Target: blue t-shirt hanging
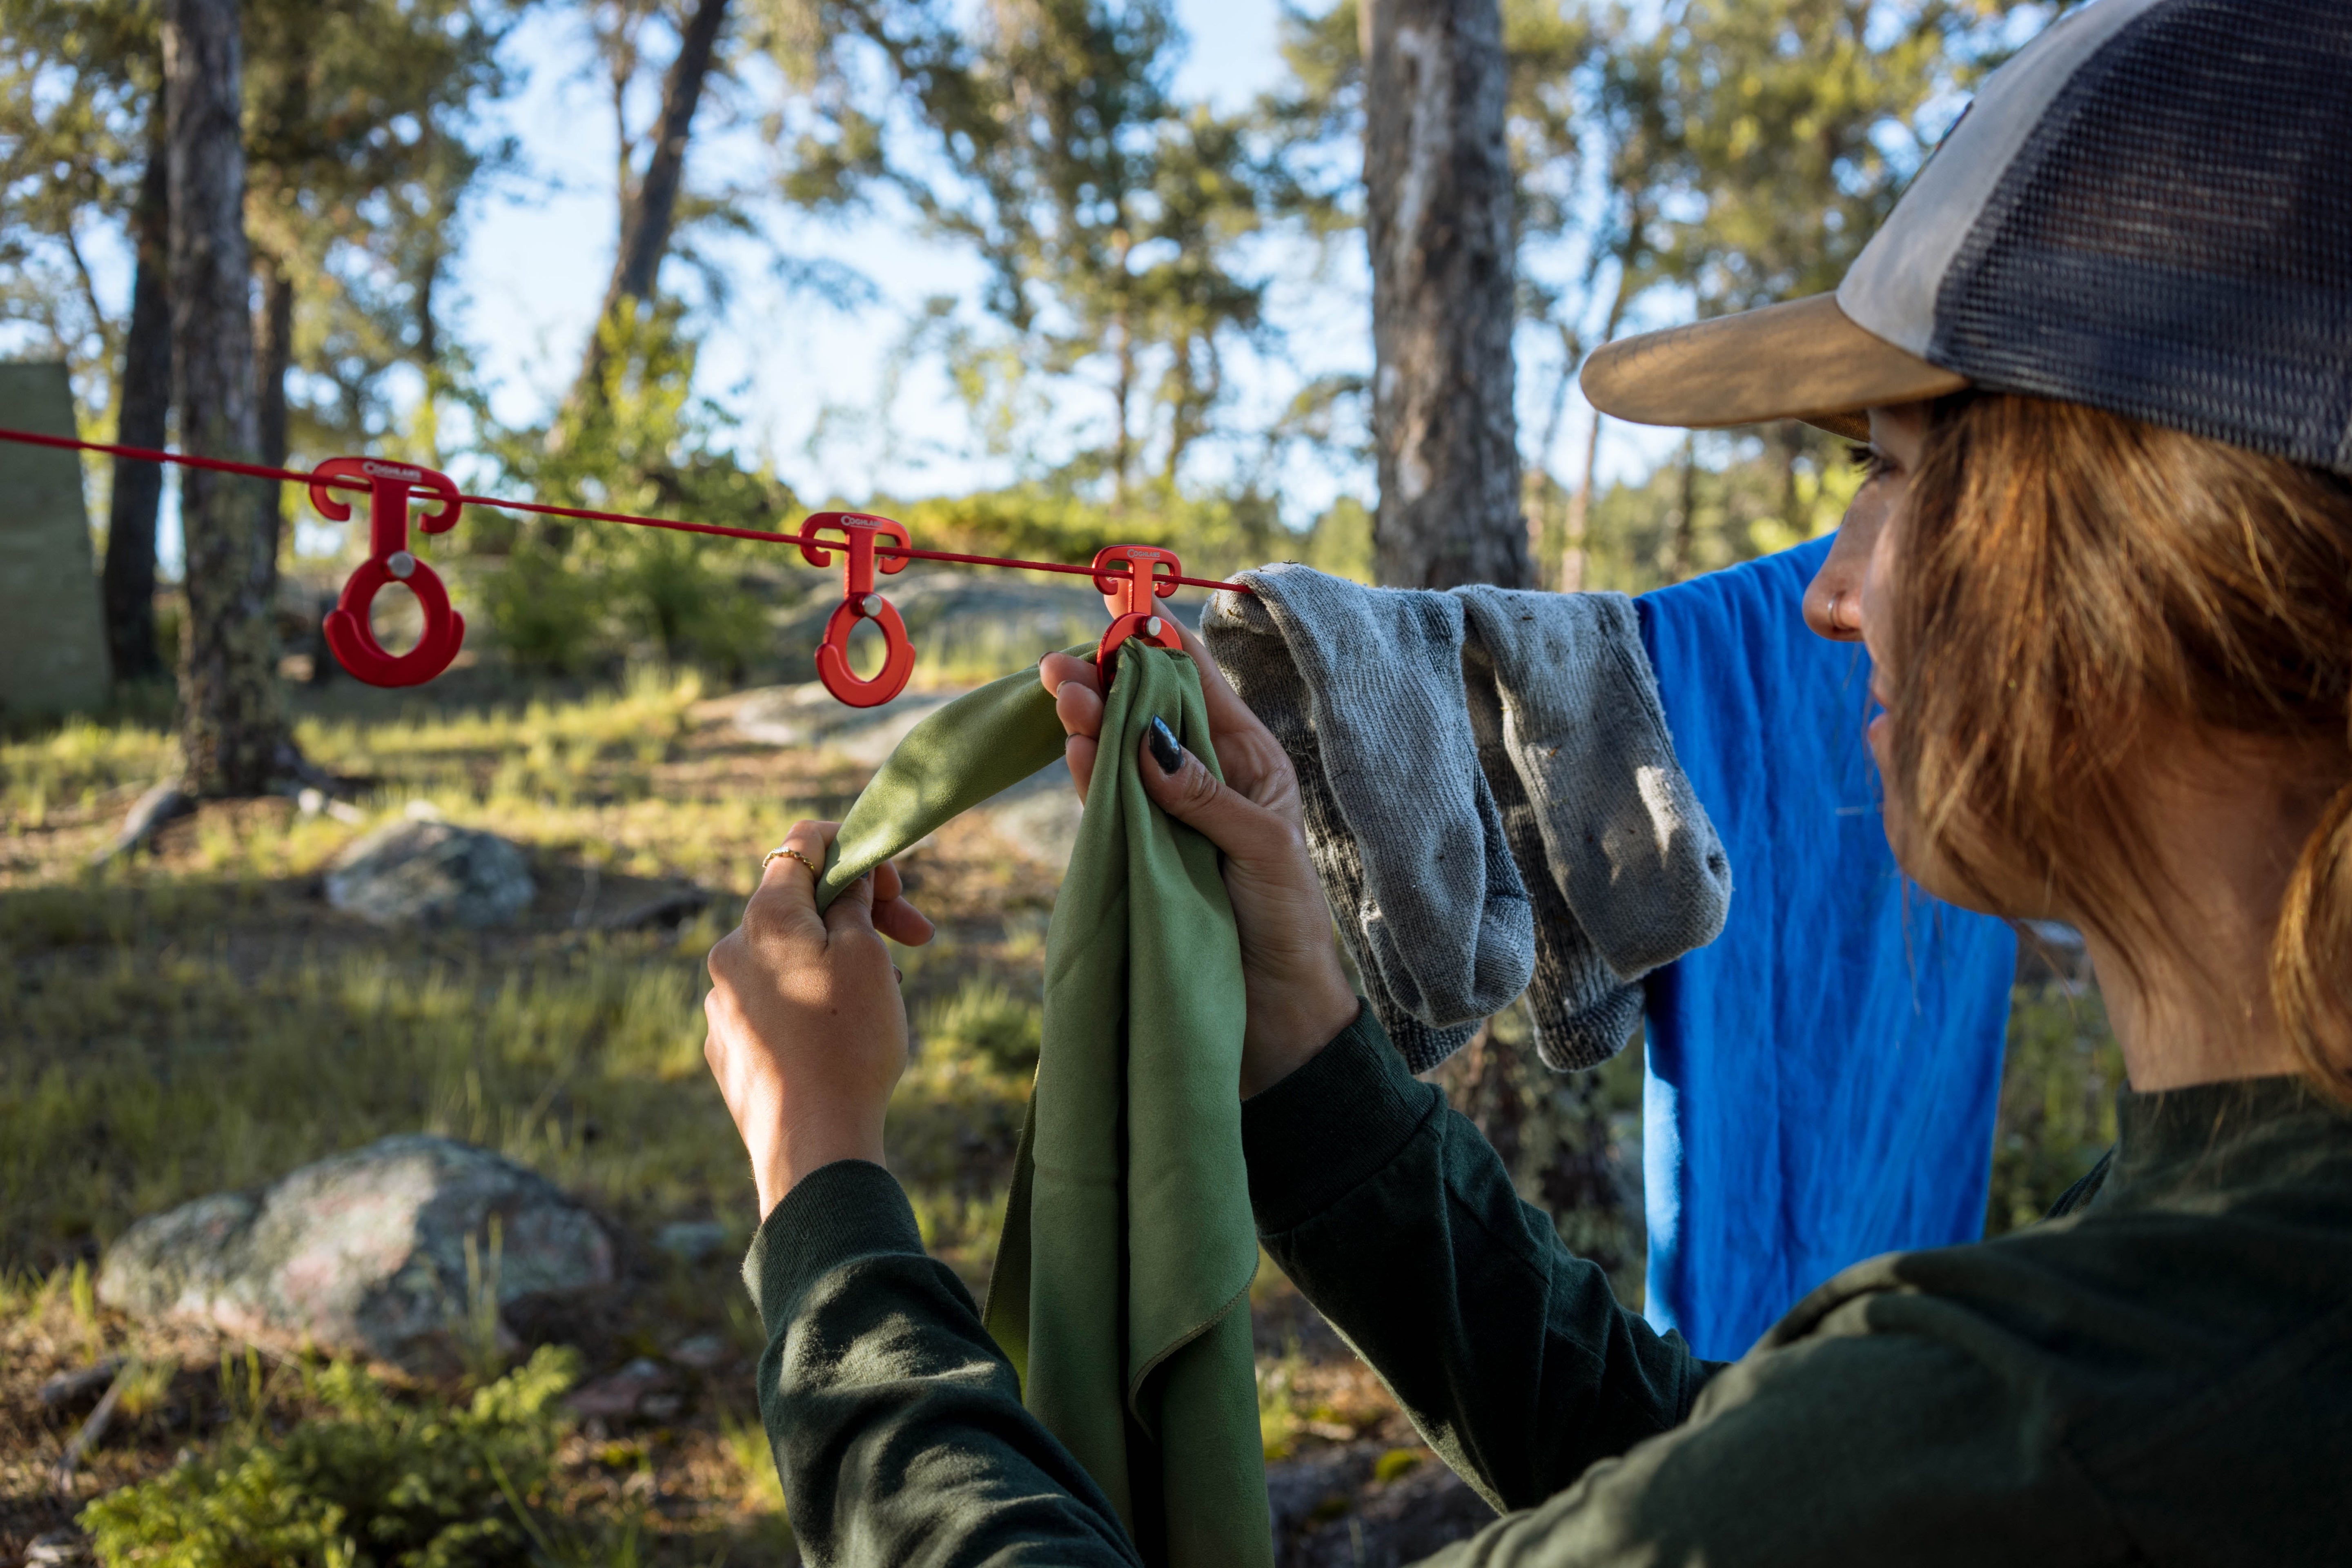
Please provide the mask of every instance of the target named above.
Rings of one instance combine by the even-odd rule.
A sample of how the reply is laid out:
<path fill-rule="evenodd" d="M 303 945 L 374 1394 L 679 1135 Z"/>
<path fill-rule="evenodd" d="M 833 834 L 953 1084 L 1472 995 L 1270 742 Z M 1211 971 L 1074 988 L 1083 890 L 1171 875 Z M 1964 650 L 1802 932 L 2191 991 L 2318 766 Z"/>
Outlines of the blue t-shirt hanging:
<path fill-rule="evenodd" d="M 1734 898 L 1723 936 L 1649 977 L 1644 1159 L 1648 1229 L 1647 1316 L 1711 1358 L 1736 1358 L 1805 1293 L 1846 1265 L 1878 1253 L 1975 1240 L 1982 1226 L 2015 939 L 2005 923 L 1934 900 L 1901 876 L 1884 837 L 1875 770 L 1864 738 L 1870 666 L 1861 647 L 1822 640 L 1802 624 L 1800 596 L 1830 547 L 1827 539 L 1641 596 L 1640 623 L 1678 756 L 1732 858 Z"/>

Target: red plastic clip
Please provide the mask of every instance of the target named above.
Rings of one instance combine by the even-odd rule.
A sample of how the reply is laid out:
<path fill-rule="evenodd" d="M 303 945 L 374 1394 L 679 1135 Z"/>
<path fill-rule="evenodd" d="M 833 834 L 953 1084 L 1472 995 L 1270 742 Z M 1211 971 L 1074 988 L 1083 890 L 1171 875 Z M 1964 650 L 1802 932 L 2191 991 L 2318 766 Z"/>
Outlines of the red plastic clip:
<path fill-rule="evenodd" d="M 830 616 L 815 657 L 820 679 L 837 700 L 852 707 L 866 708 L 887 704 L 905 688 L 917 657 L 898 612 L 874 589 L 877 571 L 888 574 L 904 570 L 908 557 L 877 558 L 877 541 L 887 541 L 901 549 L 911 548 L 910 534 L 903 523 L 887 518 L 846 512 L 812 514 L 803 527 L 804 536 L 828 527 L 843 533 L 840 545 L 804 541 L 800 547 L 805 560 L 821 568 L 831 563 L 830 548 L 844 549 L 848 558 L 845 597 Z M 861 679 L 850 668 L 845 651 L 850 634 L 860 618 L 875 619 L 884 637 L 887 650 L 883 666 L 872 679 Z"/>
<path fill-rule="evenodd" d="M 1182 642 L 1171 620 L 1158 614 L 1152 601 L 1173 595 L 1181 565 L 1175 552 L 1140 545 L 1118 545 L 1103 548 L 1093 560 L 1095 587 L 1105 595 L 1114 618 L 1098 644 L 1097 663 L 1107 691 L 1118 647 L 1133 637 L 1170 650 L 1181 651 Z"/>
<path fill-rule="evenodd" d="M 345 584 L 335 609 L 325 617 L 322 628 L 326 642 L 346 670 L 363 682 L 381 687 L 409 687 L 430 680 L 449 667 L 462 643 L 465 627 L 436 573 L 409 552 L 409 508 L 413 493 L 422 491 L 438 499 L 438 505 L 416 516 L 415 524 L 427 534 L 444 532 L 456 523 L 461 506 L 457 487 L 443 474 L 419 468 L 362 458 L 344 457 L 327 460 L 316 468 L 309 492 L 314 508 L 331 521 L 347 521 L 353 509 L 341 489 L 317 482 L 330 478 L 360 477 L 370 481 L 370 554 Z M 374 637 L 369 613 L 376 594 L 395 580 L 414 593 L 424 613 L 424 631 L 416 645 L 402 656 L 390 655 Z"/>

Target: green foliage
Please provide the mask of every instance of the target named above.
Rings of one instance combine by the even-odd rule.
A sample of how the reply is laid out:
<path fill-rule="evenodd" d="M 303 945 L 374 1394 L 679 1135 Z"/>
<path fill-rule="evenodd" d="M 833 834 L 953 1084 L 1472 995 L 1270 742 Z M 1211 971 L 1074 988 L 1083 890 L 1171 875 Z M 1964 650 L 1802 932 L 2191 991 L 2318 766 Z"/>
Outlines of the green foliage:
<path fill-rule="evenodd" d="M 925 1049 L 977 1058 L 1003 1072 L 1024 1074 L 1034 1071 L 1041 1046 L 1042 1009 L 1037 1000 L 1015 996 L 1000 984 L 976 977 L 968 981 L 951 998 L 929 1005 L 922 1013 L 918 1032 Z"/>
<path fill-rule="evenodd" d="M 476 533 L 469 542 L 489 560 L 474 588 L 497 645 L 520 668 L 565 673 L 644 647 L 667 662 L 697 664 L 738 679 L 769 641 L 768 616 L 749 578 L 753 567 L 774 571 L 777 552 L 744 542 L 609 524 L 576 525 L 539 519 Z M 643 310 L 626 300 L 601 328 L 604 347 L 595 395 L 577 399 L 551 430 L 511 431 L 497 437 L 493 448 L 512 485 L 543 501 L 772 531 L 794 528 L 793 492 L 772 475 L 751 470 L 717 443 L 733 422 L 719 407 L 692 392 L 698 349 L 675 304 Z"/>
<path fill-rule="evenodd" d="M 1315 521 L 1308 539 L 1305 557 L 1307 563 L 1329 574 L 1369 584 L 1375 582 L 1371 510 L 1353 497 L 1340 497 Z"/>
<path fill-rule="evenodd" d="M 1256 1388 L 1263 1455 L 1269 1463 L 1289 1458 L 1306 1416 L 1299 1409 L 1294 1384 L 1305 1363 L 1295 1341 L 1279 1360 L 1259 1362 L 1256 1368 Z"/>
<path fill-rule="evenodd" d="M 529 672 L 562 675 L 577 673 L 610 647 L 604 612 L 610 587 L 598 576 L 571 569 L 558 550 L 533 542 L 514 549 L 492 569 L 470 579 L 468 595 L 486 620 L 489 637 L 515 668 Z"/>
<path fill-rule="evenodd" d="M 894 187 L 935 234 L 971 248 L 990 269 L 982 304 L 998 331 L 942 330 L 951 375 L 981 425 L 1006 434 L 1023 423 L 1012 411 L 1056 409 L 1065 396 L 1085 412 L 1052 423 L 1077 445 L 1048 458 L 1066 480 L 1103 485 L 1122 504 L 1150 481 L 1172 487 L 1226 395 L 1224 359 L 1238 344 L 1262 336 L 1265 282 L 1245 270 L 1240 241 L 1255 232 L 1286 176 L 1255 148 L 1250 121 L 1178 100 L 1172 84 L 1182 37 L 1170 0 L 1055 0 L 986 12 L 978 23 L 944 0 L 902 0 L 892 5 L 831 9 L 840 37 L 860 41 L 884 63 L 874 96 L 843 91 L 814 105 L 815 125 L 796 142 L 783 188 L 798 200 L 834 205 L 878 183 Z M 882 128 L 910 118 L 924 132 L 921 149 L 898 147 Z"/>
<path fill-rule="evenodd" d="M 2054 983 L 2019 986 L 2013 995 L 2000 1097 L 1986 1230 L 1991 1236 L 2039 1221 L 2071 1185 L 2087 1173 L 2117 1135 L 2116 1097 L 2126 1083 L 2122 1060 L 2097 994 Z"/>
<path fill-rule="evenodd" d="M 758 1418 L 747 1418 L 729 1413 L 722 1416 L 721 1436 L 725 1454 L 737 1473 L 738 1483 L 746 1504 L 756 1512 L 777 1516 L 784 1515 L 785 1504 L 777 1460 L 762 1423 Z"/>
<path fill-rule="evenodd" d="M 94 219 L 121 224 L 129 215 L 150 146 L 149 113 L 162 82 L 157 6 L 141 0 L 7 0 L 0 19 L 0 201 L 9 218 L 0 236 L 0 322 L 24 324 L 47 340 L 47 350 L 68 362 L 81 398 L 84 419 L 98 424 L 114 405 L 113 380 L 126 321 L 109 317 L 89 288 L 76 231 Z"/>
<path fill-rule="evenodd" d="M 544 1530 L 527 1510 L 545 1489 L 566 1422 L 556 1401 L 578 1374 L 574 1352 L 545 1346 L 517 1372 L 478 1390 L 464 1406 L 399 1402 L 362 1368 L 339 1363 L 316 1375 L 314 1394 L 326 1411 L 280 1436 L 247 1438 L 95 1501 L 80 1516 L 103 1563 L 145 1568 L 249 1568 L 311 1561 L 348 1568 L 488 1568 L 530 1563 L 543 1556 Z"/>
<path fill-rule="evenodd" d="M 1031 484 L 971 495 L 905 501 L 876 500 L 873 509 L 906 521 L 924 548 L 1085 564 L 1108 544 L 1150 544 L 1177 551 L 1188 575 L 1220 574 L 1299 552 L 1303 540 L 1282 524 L 1276 498 L 1255 490 L 1189 492 L 1155 482 L 1139 488 L 1125 506 L 1097 500 L 1067 484 Z"/>
<path fill-rule="evenodd" d="M 958 552 L 996 553 L 1024 559 L 1085 563 L 1103 548 L 1119 542 L 1179 548 L 1166 513 L 1117 517 L 1109 508 L 1065 488 L 1026 485 L 961 497 L 940 497 L 895 503 L 877 502 L 877 509 L 906 521 L 925 546 Z"/>
<path fill-rule="evenodd" d="M 1822 436 L 1792 460 L 1782 448 L 1755 440 L 1711 436 L 1688 439 L 1682 458 L 1662 465 L 1640 482 L 1613 484 L 1596 498 L 1590 516 L 1582 587 L 1637 593 L 1794 545 L 1834 528 L 1863 476 L 1841 446 Z"/>
<path fill-rule="evenodd" d="M 257 251 L 295 280 L 297 296 L 295 430 L 298 449 L 345 448 L 393 432 L 387 376 L 404 363 L 423 372 L 429 401 L 464 360 L 433 319 L 433 293 L 462 233 L 456 216 L 477 174 L 509 155 L 504 144 L 482 137 L 478 110 L 508 88 L 496 52 L 520 7 L 490 0 L 247 0 L 241 6 L 249 237 Z M 0 247 L 0 319 L 33 323 L 73 366 L 89 423 L 109 429 L 126 321 L 109 315 L 90 284 L 81 229 L 124 222 L 152 145 L 161 88 L 161 5 L 153 0 L 9 0 L 0 16 L 9 47 L 0 54 L 0 184 L 12 222 Z"/>

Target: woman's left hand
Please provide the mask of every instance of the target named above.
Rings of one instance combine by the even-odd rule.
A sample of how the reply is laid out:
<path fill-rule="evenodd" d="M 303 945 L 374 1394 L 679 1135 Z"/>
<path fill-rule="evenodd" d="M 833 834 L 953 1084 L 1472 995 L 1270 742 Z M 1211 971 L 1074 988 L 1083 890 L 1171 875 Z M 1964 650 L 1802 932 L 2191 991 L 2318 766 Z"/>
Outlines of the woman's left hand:
<path fill-rule="evenodd" d="M 903 899 L 899 875 L 887 862 L 842 892 L 821 916 L 814 906 L 815 874 L 798 859 L 781 855 L 770 862 L 738 928 L 717 944 L 709 956 L 706 1058 L 751 1156 L 762 1220 L 803 1175 L 842 1158 L 883 1161 L 882 1130 L 888 1099 L 908 1061 L 908 1026 L 898 974 L 881 937 L 917 946 L 931 940 L 933 925 Z M 821 867 L 839 825 L 803 820 L 787 834 L 784 845 Z"/>

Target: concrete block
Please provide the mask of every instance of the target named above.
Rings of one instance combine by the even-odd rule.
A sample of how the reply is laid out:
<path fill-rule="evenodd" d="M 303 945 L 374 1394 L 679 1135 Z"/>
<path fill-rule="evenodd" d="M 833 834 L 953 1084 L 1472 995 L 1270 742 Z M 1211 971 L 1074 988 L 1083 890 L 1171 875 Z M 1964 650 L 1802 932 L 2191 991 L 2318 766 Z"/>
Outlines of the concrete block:
<path fill-rule="evenodd" d="M 71 452 L 0 441 L 0 715 L 48 714 L 95 710 L 107 700 L 110 677 L 79 458 Z M 68 437 L 77 435 L 71 389 L 62 363 L 0 363 L 0 427 Z"/>

